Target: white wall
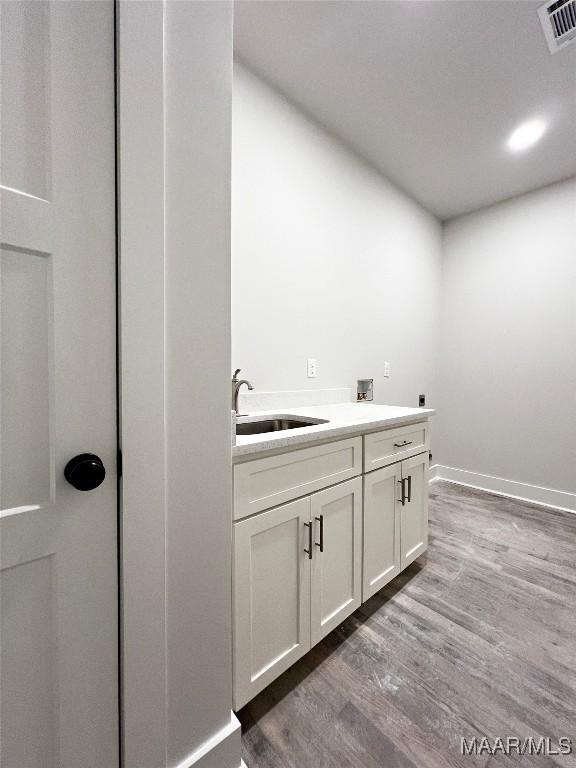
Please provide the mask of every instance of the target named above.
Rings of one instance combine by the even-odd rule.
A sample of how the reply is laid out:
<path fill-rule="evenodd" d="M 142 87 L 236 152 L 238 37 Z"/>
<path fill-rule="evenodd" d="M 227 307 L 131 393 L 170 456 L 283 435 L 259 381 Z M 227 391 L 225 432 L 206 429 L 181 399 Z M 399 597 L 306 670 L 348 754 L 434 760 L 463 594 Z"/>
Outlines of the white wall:
<path fill-rule="evenodd" d="M 145 3 L 122 2 L 119 6 L 119 69 L 122 448 L 124 454 L 122 488 L 122 569 L 124 765 L 130 768 L 240 768 L 240 726 L 232 712 L 231 577 L 230 324 L 230 158 L 232 67 L 232 3 L 165 0 Z"/>
<path fill-rule="evenodd" d="M 445 226 L 442 302 L 439 417 L 436 433 L 434 460 L 447 466 L 567 492 L 576 492 L 576 181 L 561 183 L 453 220 Z"/>
<path fill-rule="evenodd" d="M 416 405 L 418 393 L 427 393 L 427 404 L 434 405 L 441 242 L 441 228 L 438 221 L 243 67 L 235 63 L 233 102 L 232 205 L 232 363 L 262 391 L 271 391 L 356 386 L 356 378 L 375 378 L 375 401 L 391 404 Z M 318 358 L 318 378 L 306 378 L 306 358 Z M 384 360 L 391 363 L 391 378 L 383 378 Z"/>

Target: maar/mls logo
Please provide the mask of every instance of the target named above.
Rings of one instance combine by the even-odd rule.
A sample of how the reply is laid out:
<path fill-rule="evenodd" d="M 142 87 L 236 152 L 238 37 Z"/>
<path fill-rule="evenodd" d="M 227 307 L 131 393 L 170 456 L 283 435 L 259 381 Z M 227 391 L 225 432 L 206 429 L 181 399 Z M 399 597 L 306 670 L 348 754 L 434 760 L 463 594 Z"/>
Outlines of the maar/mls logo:
<path fill-rule="evenodd" d="M 461 736 L 461 755 L 495 755 L 499 754 L 508 755 L 570 755 L 573 751 L 571 737 L 559 737 L 555 743 L 550 737 L 528 737 L 522 738 L 511 736 L 497 737 L 491 740 L 487 737 L 473 737 L 468 740 Z"/>

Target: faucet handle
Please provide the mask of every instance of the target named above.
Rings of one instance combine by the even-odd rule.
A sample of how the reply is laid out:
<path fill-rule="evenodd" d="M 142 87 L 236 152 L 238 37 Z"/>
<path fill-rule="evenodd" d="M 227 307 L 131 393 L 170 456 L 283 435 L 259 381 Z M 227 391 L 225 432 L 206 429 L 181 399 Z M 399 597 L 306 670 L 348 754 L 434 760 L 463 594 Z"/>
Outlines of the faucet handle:
<path fill-rule="evenodd" d="M 236 369 L 233 376 L 233 379 L 236 379 L 241 370 L 242 369 Z"/>

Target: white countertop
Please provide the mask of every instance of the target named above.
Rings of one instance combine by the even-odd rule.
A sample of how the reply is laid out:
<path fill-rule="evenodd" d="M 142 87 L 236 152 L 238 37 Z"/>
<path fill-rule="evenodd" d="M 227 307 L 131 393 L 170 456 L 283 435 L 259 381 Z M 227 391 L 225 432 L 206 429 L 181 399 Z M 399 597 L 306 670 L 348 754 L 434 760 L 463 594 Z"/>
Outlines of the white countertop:
<path fill-rule="evenodd" d="M 343 437 L 349 437 L 367 432 L 416 422 L 428 419 L 436 413 L 434 409 L 397 407 L 367 403 L 342 403 L 339 404 L 312 406 L 266 411 L 251 412 L 248 416 L 264 418 L 268 416 L 298 416 L 327 419 L 328 423 L 308 426 L 294 429 L 252 435 L 236 436 L 236 444 L 232 450 L 233 460 L 252 454 L 302 447 L 310 443 Z"/>

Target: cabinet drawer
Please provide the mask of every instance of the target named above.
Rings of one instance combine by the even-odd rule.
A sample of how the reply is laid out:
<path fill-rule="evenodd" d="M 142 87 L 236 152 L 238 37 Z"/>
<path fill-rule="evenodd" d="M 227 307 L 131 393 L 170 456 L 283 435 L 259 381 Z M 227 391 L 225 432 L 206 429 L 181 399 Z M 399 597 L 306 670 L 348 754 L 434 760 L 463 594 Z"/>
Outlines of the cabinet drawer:
<path fill-rule="evenodd" d="M 359 475 L 362 471 L 362 437 L 356 437 L 238 464 L 234 468 L 234 519 L 239 519 Z"/>
<path fill-rule="evenodd" d="M 404 459 L 427 451 L 429 446 L 429 431 L 426 421 L 374 433 L 364 436 L 364 472 L 368 472 Z"/>

